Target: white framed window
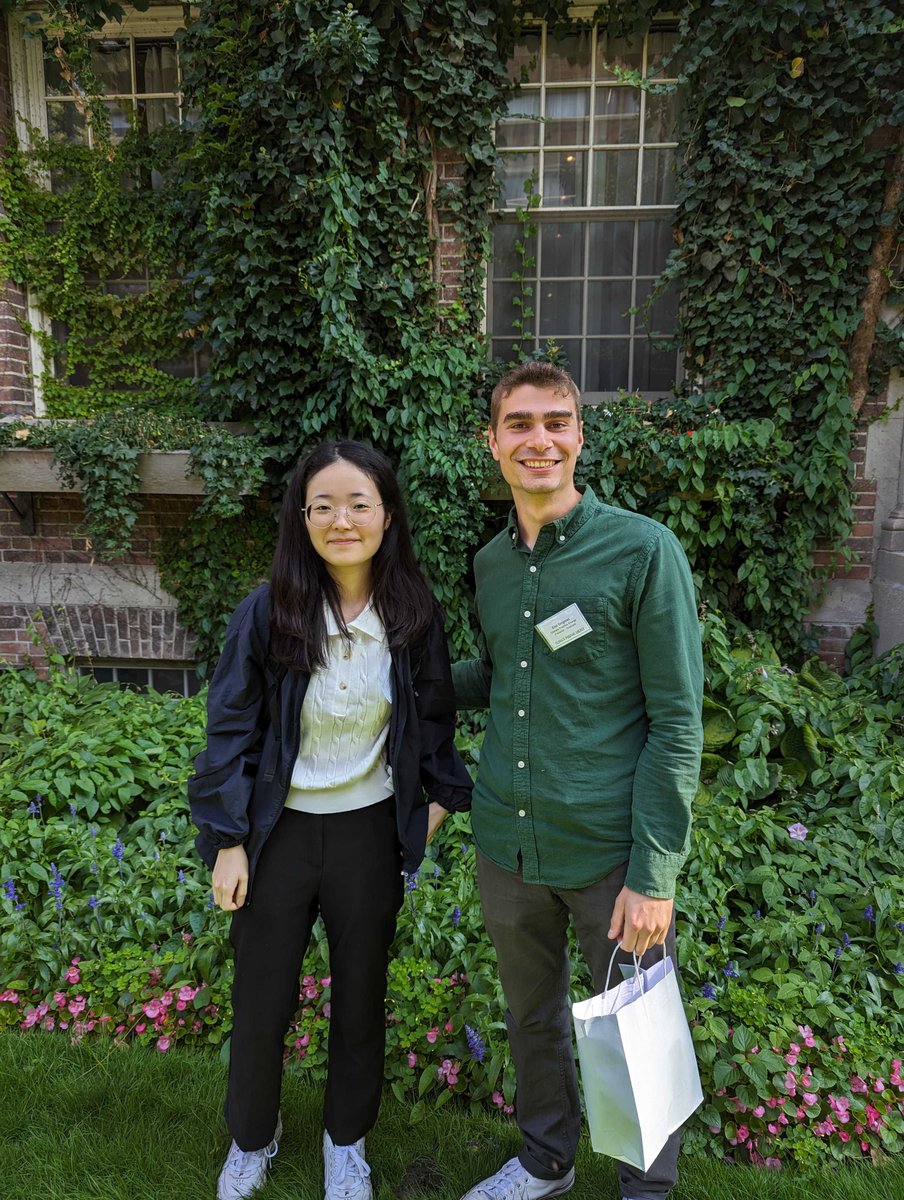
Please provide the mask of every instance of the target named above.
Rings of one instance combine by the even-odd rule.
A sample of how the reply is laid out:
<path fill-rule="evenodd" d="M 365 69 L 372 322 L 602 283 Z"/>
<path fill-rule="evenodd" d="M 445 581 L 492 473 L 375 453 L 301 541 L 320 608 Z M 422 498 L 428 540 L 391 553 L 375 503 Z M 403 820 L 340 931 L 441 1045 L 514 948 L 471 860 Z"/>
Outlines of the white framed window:
<path fill-rule="evenodd" d="M 500 213 L 493 232 L 488 299 L 488 323 L 493 357 L 508 361 L 551 340 L 565 352 L 572 372 L 589 403 L 613 397 L 622 389 L 652 395 L 670 392 L 680 374 L 679 354 L 661 343 L 676 327 L 677 297 L 666 293 L 647 303 L 671 249 L 678 95 L 675 78 L 663 64 L 673 48 L 676 33 L 667 27 L 654 28 L 645 36 L 613 39 L 596 25 L 558 34 L 543 24 L 526 31 L 510 63 L 511 77 L 524 80 L 495 133 L 501 161 Z M 638 86 L 639 77 L 667 86 L 657 92 Z M 526 186 L 535 194 L 529 206 Z"/>
<path fill-rule="evenodd" d="M 183 6 L 158 3 L 143 13 L 128 9 L 121 23 L 107 22 L 92 38 L 92 67 L 103 84 L 114 141 L 123 137 L 133 119 L 141 130 L 152 131 L 170 123 L 188 123 L 190 115 L 183 106 L 176 32 L 185 26 Z M 30 143 L 32 129 L 52 139 L 92 145 L 93 135 L 78 99 L 63 76 L 60 61 L 49 53 L 39 28 L 20 13 L 8 22 L 13 107 L 18 139 L 24 147 Z M 40 338 L 33 333 L 30 340 L 36 415 L 45 415 L 41 379 L 48 366 Z M 202 374 L 207 360 L 191 348 L 178 358 L 157 366 L 182 378 Z M 33 328 L 65 341 L 66 329 L 50 322 L 28 294 L 28 319 Z M 151 281 L 144 275 L 124 280 L 103 280 L 104 291 L 122 295 L 148 291 Z M 55 359 L 51 369 L 58 378 L 68 376 L 64 356 Z M 87 374 L 83 367 L 70 377 L 73 383 L 86 384 Z M 145 182 L 147 186 L 158 186 L 159 178 L 154 171 Z M 46 186 L 53 187 L 56 181 L 48 176 Z"/>
<path fill-rule="evenodd" d="M 172 663 L 150 663 L 137 660 L 93 661 L 78 665 L 79 674 L 93 677 L 97 683 L 113 682 L 121 688 L 141 692 L 152 690 L 162 693 L 172 693 L 185 697 L 193 696 L 199 691 L 200 685 L 194 664 Z"/>

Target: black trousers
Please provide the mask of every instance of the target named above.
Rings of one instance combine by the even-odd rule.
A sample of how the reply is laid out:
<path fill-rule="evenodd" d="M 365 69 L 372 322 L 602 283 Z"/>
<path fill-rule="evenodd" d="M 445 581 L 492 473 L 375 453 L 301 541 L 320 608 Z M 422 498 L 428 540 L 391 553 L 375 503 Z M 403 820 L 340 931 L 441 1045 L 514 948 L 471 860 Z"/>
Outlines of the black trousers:
<path fill-rule="evenodd" d="M 403 890 L 393 797 L 377 804 L 350 812 L 316 815 L 285 809 L 265 845 L 255 875 L 250 903 L 233 914 L 230 935 L 235 957 L 229 1077 L 225 1113 L 230 1134 L 242 1150 L 257 1150 L 271 1141 L 278 1117 L 285 1035 L 298 1006 L 301 965 L 317 914 L 322 915 L 329 945 L 331 993 L 328 1076 L 323 1121 L 335 1145 L 349 1145 L 363 1136 L 376 1121 L 384 1075 L 386 969 Z"/>

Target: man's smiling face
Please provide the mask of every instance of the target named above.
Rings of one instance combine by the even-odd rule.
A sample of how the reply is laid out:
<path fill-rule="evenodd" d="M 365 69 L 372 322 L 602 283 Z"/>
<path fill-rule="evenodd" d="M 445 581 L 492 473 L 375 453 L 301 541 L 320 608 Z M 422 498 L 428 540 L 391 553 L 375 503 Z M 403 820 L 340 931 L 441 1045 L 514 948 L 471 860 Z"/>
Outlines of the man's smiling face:
<path fill-rule="evenodd" d="M 569 395 L 523 383 L 500 402 L 496 427 L 489 430 L 489 446 L 515 496 L 553 496 L 559 493 L 571 495 L 574 490 L 574 471 L 583 442 L 582 427 L 574 400 Z"/>

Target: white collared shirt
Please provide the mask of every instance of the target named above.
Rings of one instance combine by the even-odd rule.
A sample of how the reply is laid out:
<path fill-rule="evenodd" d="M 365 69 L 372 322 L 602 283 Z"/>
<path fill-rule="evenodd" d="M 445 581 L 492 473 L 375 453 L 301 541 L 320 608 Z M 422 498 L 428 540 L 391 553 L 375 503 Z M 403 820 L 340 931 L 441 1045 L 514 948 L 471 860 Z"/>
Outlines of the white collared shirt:
<path fill-rule="evenodd" d="M 285 806 L 301 811 L 317 813 L 348 811 L 374 804 L 392 794 L 393 789 L 385 752 L 391 710 L 390 655 L 385 632 L 378 616 L 369 603 L 355 619 L 347 623 L 351 641 L 342 636 L 330 608 L 326 608 L 328 664 L 312 673 L 304 699 L 301 717 L 301 741 Z"/>

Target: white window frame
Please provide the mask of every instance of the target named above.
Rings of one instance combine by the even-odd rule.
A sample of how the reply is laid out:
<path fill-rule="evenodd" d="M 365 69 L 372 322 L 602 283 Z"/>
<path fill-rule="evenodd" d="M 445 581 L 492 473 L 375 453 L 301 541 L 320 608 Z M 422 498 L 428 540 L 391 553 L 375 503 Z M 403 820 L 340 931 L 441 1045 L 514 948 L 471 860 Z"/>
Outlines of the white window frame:
<path fill-rule="evenodd" d="M 640 220 L 674 218 L 676 204 L 652 205 L 640 203 L 645 142 L 643 138 L 647 93 L 642 90 L 638 112 L 639 143 L 607 143 L 607 148 L 638 151 L 634 205 L 555 205 L 545 202 L 530 211 L 528 224 L 535 225 L 538 247 L 543 221 L 584 223 L 587 227 L 601 218 L 636 223 Z M 492 329 L 493 297 L 493 262 L 491 253 L 486 279 L 485 332 L 490 346 L 494 340 L 509 340 L 513 335 Z M 592 87 L 595 79 L 596 31 L 592 43 L 590 74 L 585 78 L 552 83 L 550 90 L 566 90 L 571 87 Z M 494 229 L 501 224 L 511 225 L 517 221 L 516 212 L 525 210 L 525 204 L 506 204 L 504 198 L 500 198 Z M 595 405 L 615 400 L 624 392 L 616 390 L 581 390 L 584 402 Z M 643 36 L 645 69 L 649 33 L 674 27 L 677 23 L 671 12 L 658 13 L 651 29 Z M 595 141 L 574 148 L 587 152 L 584 198 L 592 194 L 592 163 Z M 543 60 L 548 29 L 546 22 L 525 20 L 525 33 L 542 30 Z M 545 146 L 537 151 L 532 147 L 526 148 L 528 153 L 537 152 L 539 178 L 536 189 L 542 193 Z M 637 270 L 638 238 L 635 234 L 633 250 L 634 257 L 630 279 L 633 295 L 639 281 Z M 593 21 L 595 9 L 571 8 L 568 14 L 574 18 Z M 666 394 L 661 390 L 651 391 L 633 389 L 629 392 L 647 400 Z M 639 313 L 632 321 L 630 334 L 632 363 L 637 324 L 641 319 Z M 680 353 L 676 352 L 676 385 L 683 378 L 683 365 Z M 543 78 L 528 90 L 544 95 L 549 85 Z M 650 143 L 656 149 L 675 147 L 677 142 Z M 587 343 L 588 335 L 583 332 L 569 339 Z M 539 287 L 544 283 L 539 270 L 536 278 L 528 281 Z M 536 341 L 541 347 L 548 339 L 537 330 Z M 555 145 L 553 153 L 567 153 L 570 147 Z M 583 276 L 584 287 L 589 286 L 586 270 Z M 674 82 L 674 77 L 670 75 L 663 81 Z M 588 121 L 593 119 L 592 103 Z"/>
<path fill-rule="evenodd" d="M 19 144 L 27 148 L 30 144 L 30 129 L 35 128 L 46 137 L 48 129 L 45 99 L 43 43 L 36 24 L 27 20 L 27 13 L 14 13 L 8 19 L 8 47 L 14 124 Z M 122 22 L 107 22 L 92 35 L 99 39 L 133 37 L 171 37 L 185 26 L 184 13 L 182 5 L 160 5 L 143 12 L 128 8 Z M 29 334 L 29 343 L 35 416 L 46 416 L 42 379 L 47 366 L 40 335 L 51 335 L 50 321 L 36 303 L 30 289 L 25 287 L 26 318 L 34 331 Z M 29 12 L 41 12 L 42 5 L 32 5 Z M 41 180 L 49 187 L 49 179 Z"/>

